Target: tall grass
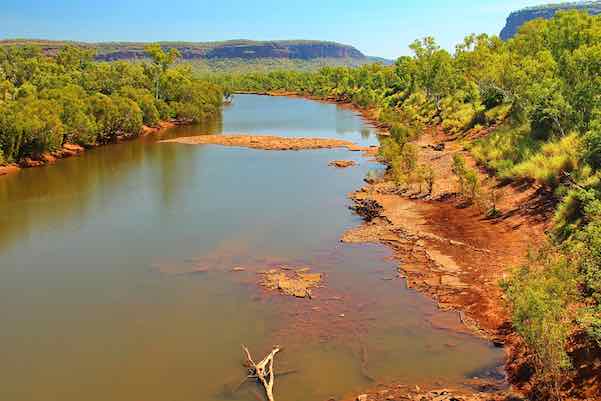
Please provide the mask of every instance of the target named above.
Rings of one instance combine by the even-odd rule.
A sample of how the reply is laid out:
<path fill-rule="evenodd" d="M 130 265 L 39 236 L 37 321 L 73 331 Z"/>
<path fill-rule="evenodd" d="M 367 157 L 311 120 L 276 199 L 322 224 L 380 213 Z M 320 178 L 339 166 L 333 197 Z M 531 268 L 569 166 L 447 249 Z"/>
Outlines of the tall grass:
<path fill-rule="evenodd" d="M 495 172 L 502 178 L 513 178 L 512 170 L 515 165 L 529 158 L 539 150 L 541 144 L 530 136 L 530 129 L 528 124 L 524 124 L 515 126 L 508 123 L 500 127 L 484 138 L 478 140 L 468 146 L 471 153 L 478 162 L 488 168 Z"/>
<path fill-rule="evenodd" d="M 541 185 L 554 188 L 558 185 L 563 173 L 568 173 L 574 171 L 578 167 L 582 151 L 580 137 L 575 133 L 571 133 L 558 140 L 545 143 L 538 152 L 534 154 L 522 162 L 514 166 L 511 171 L 511 175 L 516 178 L 533 180 Z"/>

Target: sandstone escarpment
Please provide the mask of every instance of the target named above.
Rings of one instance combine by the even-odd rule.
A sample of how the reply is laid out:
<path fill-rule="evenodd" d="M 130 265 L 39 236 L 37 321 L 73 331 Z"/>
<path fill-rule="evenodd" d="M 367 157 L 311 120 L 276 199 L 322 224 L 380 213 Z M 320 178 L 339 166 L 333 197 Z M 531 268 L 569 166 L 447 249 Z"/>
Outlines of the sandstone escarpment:
<path fill-rule="evenodd" d="M 596 15 L 601 14 L 601 1 L 587 1 L 585 2 L 574 2 L 558 4 L 543 5 L 534 7 L 530 7 L 517 11 L 511 13 L 507 19 L 506 25 L 502 30 L 500 34 L 501 39 L 506 40 L 510 39 L 518 32 L 519 28 L 527 22 L 536 19 L 551 19 L 558 11 L 575 10 L 586 11 L 592 15 Z"/>

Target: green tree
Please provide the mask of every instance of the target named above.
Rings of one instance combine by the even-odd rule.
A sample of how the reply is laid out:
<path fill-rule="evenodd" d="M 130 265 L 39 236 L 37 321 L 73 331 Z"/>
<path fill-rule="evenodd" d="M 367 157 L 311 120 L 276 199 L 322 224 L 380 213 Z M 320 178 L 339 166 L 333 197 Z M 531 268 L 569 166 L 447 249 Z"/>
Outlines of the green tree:
<path fill-rule="evenodd" d="M 154 67 L 150 70 L 153 77 L 155 88 L 155 98 L 160 99 L 159 87 L 161 75 L 167 72 L 167 70 L 181 55 L 177 49 L 171 48 L 167 53 L 163 50 L 160 44 L 148 44 L 144 49 L 151 59 Z"/>

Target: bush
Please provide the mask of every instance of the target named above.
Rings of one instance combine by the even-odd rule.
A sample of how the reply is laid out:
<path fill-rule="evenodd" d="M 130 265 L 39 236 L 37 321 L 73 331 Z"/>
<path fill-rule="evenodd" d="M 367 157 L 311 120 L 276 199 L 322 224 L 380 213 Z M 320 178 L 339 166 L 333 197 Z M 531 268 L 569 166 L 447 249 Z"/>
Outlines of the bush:
<path fill-rule="evenodd" d="M 502 90 L 494 86 L 489 85 L 482 88 L 480 92 L 480 95 L 482 99 L 482 104 L 485 106 L 486 110 L 490 110 L 502 104 L 505 99 L 505 95 Z"/>
<path fill-rule="evenodd" d="M 511 103 L 503 103 L 489 109 L 485 113 L 485 118 L 488 123 L 500 123 L 506 121 L 510 114 L 512 106 Z"/>
<path fill-rule="evenodd" d="M 601 216 L 597 215 L 592 222 L 586 225 L 584 229 L 577 234 L 575 239 L 576 243 L 573 250 L 579 258 L 579 266 L 580 270 L 586 290 L 586 295 L 590 296 L 597 304 L 601 304 Z"/>
<path fill-rule="evenodd" d="M 479 196 L 480 188 L 480 184 L 478 174 L 476 171 L 467 167 L 463 156 L 459 154 L 455 154 L 453 157 L 453 162 L 452 171 L 458 179 L 459 188 L 459 192 L 470 201 L 474 200 Z"/>
<path fill-rule="evenodd" d="M 55 102 L 48 100 L 39 100 L 33 97 L 27 97 L 11 103 L 9 107 L 4 108 L 0 114 L 0 146 L 8 162 L 17 161 L 25 157 L 39 157 L 42 153 L 58 149 L 63 143 L 64 128 L 60 118 L 61 106 Z"/>
<path fill-rule="evenodd" d="M 415 171 L 417 167 L 417 148 L 411 144 L 407 143 L 400 147 L 399 151 L 392 157 L 391 164 L 392 170 L 397 184 L 402 185 L 410 184 L 414 182 L 414 176 L 412 175 Z"/>
<path fill-rule="evenodd" d="M 50 99 L 55 101 L 61 105 L 61 119 L 63 123 L 65 132 L 65 141 L 84 145 L 94 143 L 96 138 L 96 127 L 95 122 L 89 114 L 89 110 L 88 97 L 83 88 L 76 85 L 67 85 L 66 87 L 42 91 L 39 96 L 44 99 Z"/>
<path fill-rule="evenodd" d="M 510 279 L 502 283 L 506 295 L 512 309 L 512 320 L 514 327 L 524 340 L 532 353 L 536 377 L 540 382 L 555 398 L 559 399 L 563 371 L 571 366 L 566 349 L 567 339 L 570 333 L 570 318 L 568 306 L 577 296 L 577 284 L 575 271 L 566 258 L 553 249 L 545 249 L 536 255 L 531 255 L 527 263 L 514 271 Z"/>
<path fill-rule="evenodd" d="M 529 117 L 533 135 L 538 139 L 549 139 L 552 135 L 564 134 L 564 128 L 567 124 L 565 120 L 569 117 L 570 107 L 559 91 L 554 91 L 546 96 L 538 97 Z"/>
<path fill-rule="evenodd" d="M 119 135 L 136 135 L 140 132 L 143 122 L 143 118 L 142 111 L 136 103 L 129 99 L 116 95 L 109 96 L 97 94 L 91 98 L 91 111 L 95 118 L 98 129 L 98 141 L 102 143 L 112 142 L 116 140 Z"/>
<path fill-rule="evenodd" d="M 160 114 L 155 104 L 155 100 L 151 92 L 145 89 L 129 87 L 124 87 L 119 92 L 120 95 L 129 99 L 137 103 L 143 114 L 143 123 L 149 126 L 156 126 L 160 119 Z"/>
<path fill-rule="evenodd" d="M 593 168 L 597 169 L 601 168 L 601 121 L 595 121 L 590 124 L 589 131 L 583 136 L 584 153 L 584 157 L 587 163 L 589 163 Z"/>

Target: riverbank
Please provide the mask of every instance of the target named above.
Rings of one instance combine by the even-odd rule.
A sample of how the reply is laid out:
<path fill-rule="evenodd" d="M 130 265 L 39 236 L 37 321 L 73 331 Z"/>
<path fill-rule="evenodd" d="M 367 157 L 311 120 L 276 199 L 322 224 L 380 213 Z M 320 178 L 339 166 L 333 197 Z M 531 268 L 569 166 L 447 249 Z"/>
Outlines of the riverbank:
<path fill-rule="evenodd" d="M 18 162 L 0 166 L 0 177 L 15 173 L 24 168 L 42 167 L 52 165 L 57 161 L 63 159 L 80 155 L 88 149 L 100 146 L 110 145 L 121 142 L 158 133 L 170 128 L 180 125 L 190 124 L 190 121 L 178 120 L 171 120 L 167 121 L 160 121 L 156 126 L 152 127 L 144 125 L 141 131 L 138 135 L 122 135 L 117 138 L 117 142 L 106 144 L 86 147 L 79 145 L 70 143 L 66 143 L 58 150 L 52 152 L 44 153 L 37 158 L 26 158 Z"/>
<path fill-rule="evenodd" d="M 530 248 L 534 248 L 544 242 L 550 208 L 545 206 L 544 199 L 536 188 L 528 187 L 501 186 L 481 171 L 480 178 L 484 187 L 496 187 L 504 193 L 497 207 L 500 212 L 493 218 L 487 218 L 481 205 L 468 203 L 457 194 L 457 187 L 452 170 L 452 156 L 459 153 L 469 157 L 459 145 L 449 140 L 440 132 L 426 132 L 416 143 L 420 148 L 419 162 L 432 166 L 437 177 L 431 195 L 426 195 L 417 188 L 410 188 L 399 194 L 392 177 L 386 175 L 376 182 L 372 182 L 350 195 L 360 212 L 367 208 L 368 220 L 363 225 L 348 232 L 341 238 L 345 242 L 371 242 L 384 244 L 393 250 L 399 265 L 399 272 L 406 280 L 408 286 L 435 299 L 441 309 L 459 311 L 463 323 L 473 332 L 505 348 L 507 354 L 506 369 L 508 381 L 518 389 L 525 390 L 529 377 L 523 374 L 527 359 L 522 343 L 514 333 L 499 284 L 512 268 L 524 261 Z M 443 151 L 435 151 L 435 144 L 446 143 Z"/>
<path fill-rule="evenodd" d="M 457 183 L 452 170 L 453 156 L 460 153 L 472 168 L 476 163 L 457 141 L 437 128 L 425 131 L 414 143 L 419 149 L 419 163 L 432 166 L 436 176 L 432 192 L 427 195 L 418 186 L 406 188 L 401 193 L 389 173 L 349 195 L 358 213 L 364 215 L 366 223 L 343 234 L 342 241 L 350 243 L 380 243 L 392 249 L 398 265 L 399 276 L 405 279 L 408 286 L 435 299 L 440 309 L 459 312 L 463 324 L 472 332 L 491 341 L 498 346 L 504 346 L 507 354 L 507 380 L 519 390 L 526 390 L 528 379 L 521 372 L 528 358 L 512 328 L 499 284 L 512 267 L 524 261 L 530 248 L 539 246 L 545 239 L 545 232 L 554 204 L 537 187 L 501 185 L 482 170 L 478 170 L 484 193 L 494 186 L 499 193 L 497 208 L 500 212 L 493 218 L 487 218 L 482 203 L 468 203 L 458 193 Z M 193 144 L 214 144 L 272 150 L 297 150 L 305 148 L 340 147 L 352 148 L 347 144 L 337 143 L 316 144 L 303 138 L 298 144 L 292 138 L 237 136 L 204 136 L 166 141 Z M 318 99 L 323 102 L 340 104 L 359 113 L 366 121 L 375 126 L 376 110 L 365 111 L 355 106 L 329 99 Z M 295 93 L 262 93 L 272 96 L 304 97 Z"/>
<path fill-rule="evenodd" d="M 426 195 L 418 185 L 410 186 L 400 193 L 390 173 L 350 195 L 358 211 L 368 212 L 365 224 L 346 233 L 343 237 L 344 242 L 372 242 L 384 244 L 395 252 L 400 274 L 406 278 L 408 286 L 428 295 L 437 301 L 441 309 L 459 311 L 463 322 L 471 331 L 504 347 L 507 357 L 505 368 L 509 383 L 521 394 L 537 393 L 536 384 L 532 382 L 531 354 L 521 338 L 514 331 L 500 285 L 501 281 L 509 275 L 511 270 L 526 261 L 529 250 L 538 248 L 546 242 L 557 200 L 551 193 L 536 185 L 527 183 L 502 183 L 479 166 L 458 140 L 437 127 L 428 129 L 413 143 L 419 150 L 417 164 L 430 166 L 434 170 L 435 180 L 432 192 Z M 599 399 L 599 379 L 601 375 L 601 358 L 598 347 L 587 347 L 588 341 L 576 333 L 570 341 L 569 350 L 575 369 L 566 379 L 564 390 L 567 399 L 590 400 Z M 468 166 L 478 173 L 481 195 L 476 201 L 468 201 L 459 194 L 459 187 L 453 171 L 453 159 L 454 155 L 461 155 Z M 494 202 L 485 195 L 493 193 L 496 212 L 493 217 L 487 214 Z M 472 129 L 463 138 L 481 137 L 482 133 Z"/>

